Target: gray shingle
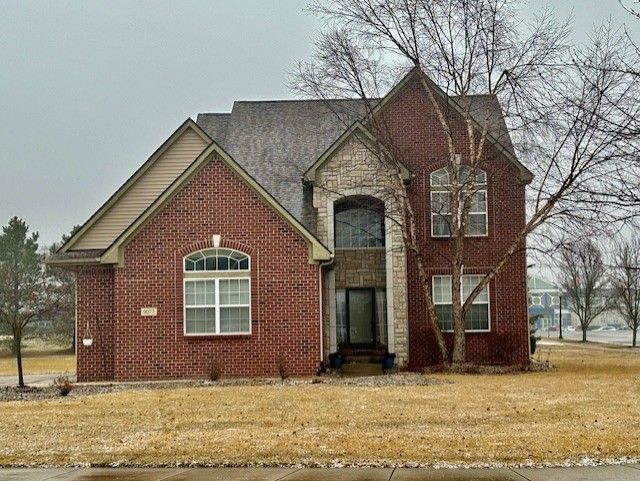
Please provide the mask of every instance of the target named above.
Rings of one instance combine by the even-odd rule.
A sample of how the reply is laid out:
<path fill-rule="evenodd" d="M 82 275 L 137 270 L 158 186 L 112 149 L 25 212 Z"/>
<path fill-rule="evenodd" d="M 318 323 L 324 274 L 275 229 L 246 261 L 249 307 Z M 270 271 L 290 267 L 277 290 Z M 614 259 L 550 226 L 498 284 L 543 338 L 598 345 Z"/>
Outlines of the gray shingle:
<path fill-rule="evenodd" d="M 252 176 L 310 231 L 315 233 L 315 215 L 313 211 L 310 194 L 301 182 L 302 176 L 307 169 L 340 135 L 349 125 L 363 116 L 366 111 L 361 101 L 339 100 L 329 102 L 304 100 L 300 101 L 236 101 L 228 118 L 222 121 L 219 114 L 198 114 L 197 123 L 217 142 Z M 225 123 L 225 129 L 220 125 Z"/>
<path fill-rule="evenodd" d="M 217 141 L 217 139 L 224 139 L 231 114 L 227 113 L 211 113 L 207 114 L 199 114 L 197 122 L 200 127 L 213 139 Z"/>
<path fill-rule="evenodd" d="M 466 97 L 469 104 L 469 113 L 482 127 L 487 121 L 488 132 L 495 140 L 511 154 L 515 157 L 515 152 L 498 98 L 494 95 L 473 95 Z M 453 97 L 453 101 L 457 101 L 464 110 L 465 106 L 457 97 Z"/>
<path fill-rule="evenodd" d="M 68 251 L 63 253 L 59 252 L 54 253 L 47 256 L 47 261 L 51 261 L 56 262 L 66 261 L 85 260 L 98 258 L 104 251 L 104 249 L 93 249 L 89 250 Z"/>

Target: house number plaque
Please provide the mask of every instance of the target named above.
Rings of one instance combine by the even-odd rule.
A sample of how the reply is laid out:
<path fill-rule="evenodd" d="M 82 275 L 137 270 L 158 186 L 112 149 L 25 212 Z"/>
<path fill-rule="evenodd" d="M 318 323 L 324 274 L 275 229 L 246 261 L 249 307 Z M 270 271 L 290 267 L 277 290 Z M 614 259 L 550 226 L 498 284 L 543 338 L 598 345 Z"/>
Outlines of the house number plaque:
<path fill-rule="evenodd" d="M 147 317 L 156 316 L 157 316 L 157 308 L 155 307 L 145 307 L 141 308 L 141 316 Z"/>

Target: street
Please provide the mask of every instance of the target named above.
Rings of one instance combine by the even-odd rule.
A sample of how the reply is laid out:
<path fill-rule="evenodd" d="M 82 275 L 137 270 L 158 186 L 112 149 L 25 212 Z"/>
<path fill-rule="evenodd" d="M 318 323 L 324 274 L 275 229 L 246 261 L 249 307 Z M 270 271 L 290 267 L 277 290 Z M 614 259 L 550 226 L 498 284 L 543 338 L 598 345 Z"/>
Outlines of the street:
<path fill-rule="evenodd" d="M 604 331 L 590 330 L 592 331 L 587 331 L 587 340 L 589 341 L 607 343 L 631 346 L 632 338 L 632 330 Z M 574 331 L 568 331 L 565 327 L 563 330 L 563 338 L 567 340 L 582 340 L 582 331 L 578 328 Z M 536 336 L 540 336 L 542 340 L 551 339 L 558 339 L 559 335 L 559 331 L 536 330 Z"/>

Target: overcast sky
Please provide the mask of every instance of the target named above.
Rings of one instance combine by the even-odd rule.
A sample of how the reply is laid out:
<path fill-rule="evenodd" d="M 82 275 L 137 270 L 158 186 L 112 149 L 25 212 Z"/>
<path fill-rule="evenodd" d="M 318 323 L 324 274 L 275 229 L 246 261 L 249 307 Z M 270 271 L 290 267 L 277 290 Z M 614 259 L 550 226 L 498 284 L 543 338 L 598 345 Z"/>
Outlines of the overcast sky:
<path fill-rule="evenodd" d="M 234 100 L 292 98 L 286 82 L 297 61 L 308 58 L 321 23 L 304 11 L 304 0 L 137 1 L 48 1 L 2 0 L 0 21 L 0 224 L 4 225 L 12 215 L 23 217 L 41 236 L 41 243 L 51 244 L 74 225 L 83 223 L 184 120 L 201 112 L 229 111 Z M 522 12 L 525 18 L 546 4 L 564 18 L 573 12 L 576 39 L 581 40 L 594 23 L 611 16 L 616 24 L 629 23 L 634 36 L 640 39 L 640 22 L 635 24 L 615 0 L 531 0 Z"/>

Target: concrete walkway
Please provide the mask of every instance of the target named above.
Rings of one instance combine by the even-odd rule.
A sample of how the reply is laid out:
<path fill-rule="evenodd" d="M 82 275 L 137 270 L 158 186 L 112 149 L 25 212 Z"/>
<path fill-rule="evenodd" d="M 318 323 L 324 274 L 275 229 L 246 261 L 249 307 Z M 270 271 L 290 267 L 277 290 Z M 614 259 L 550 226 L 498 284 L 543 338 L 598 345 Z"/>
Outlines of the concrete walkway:
<path fill-rule="evenodd" d="M 50 385 L 56 378 L 63 373 L 53 373 L 51 374 L 43 374 L 25 375 L 24 380 L 26 385 L 32 387 L 42 387 Z M 6 376 L 7 375 L 0 376 L 0 387 L 9 386 L 17 386 L 18 380 L 17 373 L 16 375 Z"/>
<path fill-rule="evenodd" d="M 19 469 L 0 469 L 0 481 L 116 481 L 291 481 L 640 481 L 640 465 L 618 465 L 611 466 L 563 468 L 489 469 L 458 469 L 360 468 L 320 469 L 306 468 L 302 469 L 290 468 L 201 468 L 191 469 L 171 468 L 167 469 L 103 468 Z"/>
<path fill-rule="evenodd" d="M 29 387 L 47 387 L 51 385 L 55 379 L 62 375 L 67 376 L 71 382 L 76 382 L 76 378 L 75 374 L 59 372 L 60 373 L 36 374 L 24 375 L 25 385 Z M 17 386 L 18 380 L 17 374 L 8 376 L 4 375 L 0 376 L 0 387 L 13 386 Z"/>

